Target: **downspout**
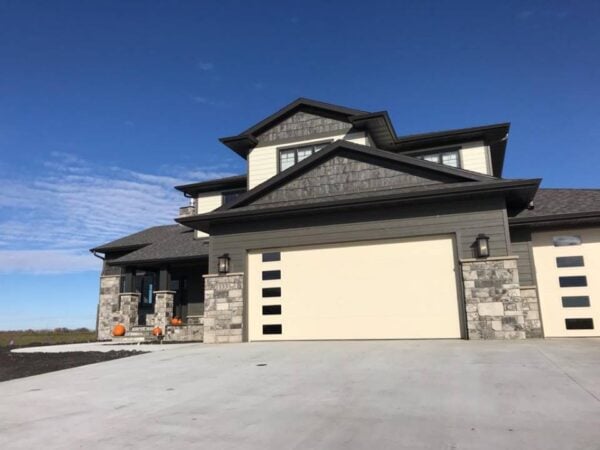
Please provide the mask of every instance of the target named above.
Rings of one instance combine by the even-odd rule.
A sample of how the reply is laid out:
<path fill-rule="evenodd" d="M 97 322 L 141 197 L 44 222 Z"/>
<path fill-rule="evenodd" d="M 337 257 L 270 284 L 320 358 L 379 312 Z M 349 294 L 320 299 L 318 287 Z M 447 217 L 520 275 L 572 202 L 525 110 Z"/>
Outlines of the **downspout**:
<path fill-rule="evenodd" d="M 96 257 L 104 261 L 105 259 L 105 257 L 101 256 L 94 250 L 90 250 L 91 253 Z"/>

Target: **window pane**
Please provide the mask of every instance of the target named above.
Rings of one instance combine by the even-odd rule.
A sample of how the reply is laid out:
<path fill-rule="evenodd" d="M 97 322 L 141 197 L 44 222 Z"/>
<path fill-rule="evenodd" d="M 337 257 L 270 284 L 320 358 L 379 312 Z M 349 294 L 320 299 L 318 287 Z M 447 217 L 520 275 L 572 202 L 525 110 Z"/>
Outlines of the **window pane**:
<path fill-rule="evenodd" d="M 275 325 L 263 325 L 263 334 L 282 334 L 282 325 L 278 324 L 277 325 L 273 324 Z"/>
<path fill-rule="evenodd" d="M 580 236 L 556 236 L 553 238 L 553 242 L 554 246 L 566 246 L 581 245 L 581 240 Z"/>
<path fill-rule="evenodd" d="M 440 155 L 438 154 L 434 154 L 432 155 L 427 155 L 423 156 L 423 159 L 426 161 L 434 162 L 439 163 Z"/>
<path fill-rule="evenodd" d="M 458 153 L 456 152 L 450 152 L 442 154 L 442 164 L 453 167 L 457 167 L 459 166 L 458 161 Z"/>
<path fill-rule="evenodd" d="M 574 318 L 570 319 L 565 319 L 566 330 L 590 329 L 594 329 L 593 320 L 592 318 Z"/>
<path fill-rule="evenodd" d="M 281 315 L 281 305 L 263 305 L 262 308 L 262 314 L 265 315 Z"/>
<path fill-rule="evenodd" d="M 280 170 L 282 171 L 287 169 L 295 164 L 295 150 L 293 149 L 291 150 L 280 151 Z"/>
<path fill-rule="evenodd" d="M 262 274 L 262 279 L 263 281 L 270 280 L 277 280 L 281 279 L 281 271 L 279 270 L 271 270 L 267 271 L 263 271 Z"/>
<path fill-rule="evenodd" d="M 557 257 L 556 259 L 556 263 L 558 268 L 571 267 L 580 267 L 584 266 L 584 261 L 583 256 L 571 256 L 567 257 Z"/>
<path fill-rule="evenodd" d="M 562 276 L 564 277 L 559 277 L 559 281 L 560 287 L 583 287 L 587 286 L 587 280 L 586 276 Z"/>
<path fill-rule="evenodd" d="M 264 298 L 281 297 L 281 288 L 263 288 L 262 291 L 262 297 Z"/>
<path fill-rule="evenodd" d="M 262 262 L 267 262 L 280 261 L 280 252 L 269 252 L 267 253 L 263 253 L 262 256 Z"/>
<path fill-rule="evenodd" d="M 297 150 L 298 158 L 298 162 L 303 161 L 301 160 L 305 159 L 313 154 L 313 148 L 311 147 L 309 148 L 300 148 Z"/>
<path fill-rule="evenodd" d="M 567 308 L 576 307 L 590 307 L 590 301 L 589 296 L 563 296 L 562 299 L 562 306 Z"/>

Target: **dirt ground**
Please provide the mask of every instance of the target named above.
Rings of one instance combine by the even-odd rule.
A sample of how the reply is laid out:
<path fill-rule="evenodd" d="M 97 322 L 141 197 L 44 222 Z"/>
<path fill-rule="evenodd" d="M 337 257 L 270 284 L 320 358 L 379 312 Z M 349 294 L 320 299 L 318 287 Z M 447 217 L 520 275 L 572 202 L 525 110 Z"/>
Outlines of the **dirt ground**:
<path fill-rule="evenodd" d="M 132 351 L 88 352 L 50 353 L 11 353 L 9 347 L 0 347 L 0 382 L 12 379 L 25 377 L 100 362 L 141 354 L 146 352 Z"/>

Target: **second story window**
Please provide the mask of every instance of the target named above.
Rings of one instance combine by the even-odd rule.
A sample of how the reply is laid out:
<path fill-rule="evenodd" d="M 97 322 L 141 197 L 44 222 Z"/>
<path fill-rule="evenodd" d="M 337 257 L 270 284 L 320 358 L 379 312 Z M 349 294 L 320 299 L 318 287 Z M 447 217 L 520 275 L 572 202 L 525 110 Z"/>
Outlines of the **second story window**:
<path fill-rule="evenodd" d="M 278 157 L 279 159 L 279 171 L 283 171 L 292 166 L 312 155 L 312 154 L 329 144 L 329 142 L 284 149 L 280 149 Z"/>
<path fill-rule="evenodd" d="M 459 152 L 457 149 L 452 151 L 447 151 L 443 152 L 426 154 L 422 155 L 418 155 L 417 158 L 427 161 L 434 162 L 448 166 L 460 168 Z"/>

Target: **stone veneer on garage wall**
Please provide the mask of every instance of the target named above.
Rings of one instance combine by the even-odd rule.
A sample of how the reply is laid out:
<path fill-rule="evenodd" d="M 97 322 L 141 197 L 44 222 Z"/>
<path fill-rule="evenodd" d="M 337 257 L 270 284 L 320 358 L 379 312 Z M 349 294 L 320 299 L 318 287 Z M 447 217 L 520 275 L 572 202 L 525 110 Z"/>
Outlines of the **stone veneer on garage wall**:
<path fill-rule="evenodd" d="M 242 332 L 244 308 L 243 291 L 243 282 L 244 276 L 241 272 L 221 275 L 205 275 L 204 335 L 203 343 L 222 343 L 243 342 Z"/>
<path fill-rule="evenodd" d="M 120 275 L 112 276 L 100 276 L 100 289 L 97 322 L 97 340 L 107 340 L 112 338 L 111 332 L 113 327 L 120 319 L 119 291 L 120 287 Z"/>
<path fill-rule="evenodd" d="M 533 302 L 528 294 L 524 299 L 521 293 L 517 263 L 517 256 L 482 259 L 461 260 L 465 297 L 468 335 L 469 339 L 523 339 L 527 337 L 537 337 L 541 335 L 541 327 L 539 322 L 532 318 L 536 315 L 528 316 L 529 311 L 537 307 L 537 297 Z"/>

